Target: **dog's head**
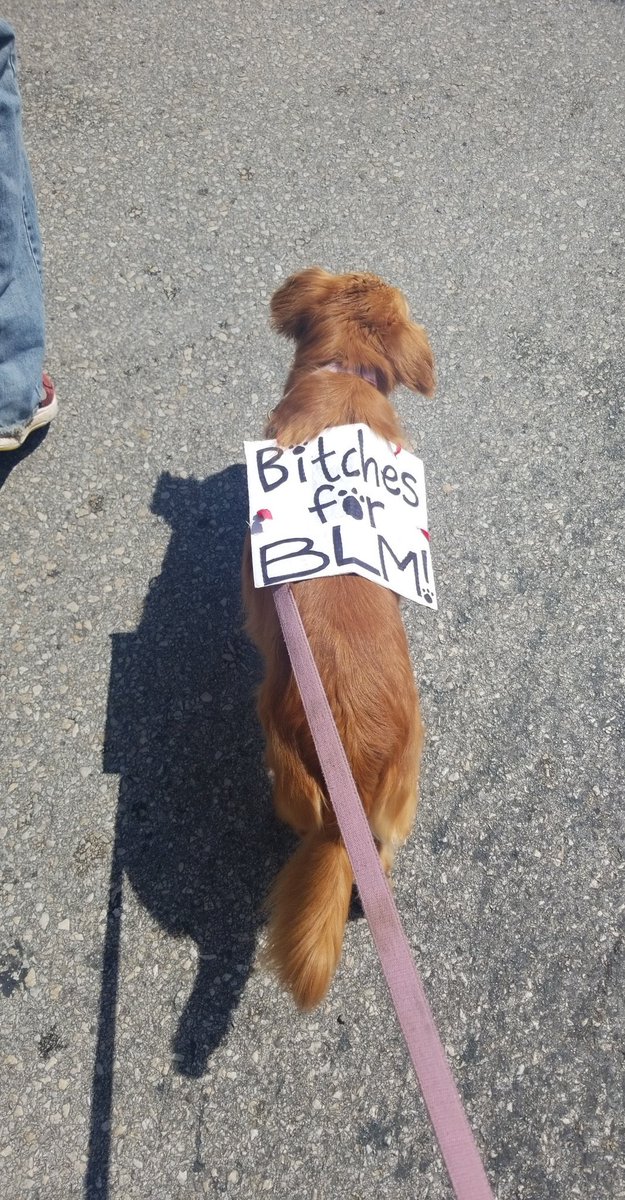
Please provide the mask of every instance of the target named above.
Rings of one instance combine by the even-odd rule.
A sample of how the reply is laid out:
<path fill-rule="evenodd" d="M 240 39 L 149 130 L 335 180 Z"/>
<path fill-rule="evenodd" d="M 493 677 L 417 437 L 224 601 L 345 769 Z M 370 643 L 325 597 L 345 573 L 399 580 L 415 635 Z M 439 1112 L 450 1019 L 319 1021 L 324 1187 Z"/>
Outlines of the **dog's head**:
<path fill-rule="evenodd" d="M 389 393 L 398 382 L 429 397 L 435 386 L 433 354 L 425 330 L 411 320 L 406 300 L 401 292 L 374 275 L 366 273 L 332 274 L 318 267 L 311 267 L 288 278 L 272 297 L 271 308 L 273 324 L 277 331 L 297 342 L 297 363 L 303 365 L 320 365 L 336 361 L 348 368 L 370 367 L 375 371 L 382 390 Z"/>

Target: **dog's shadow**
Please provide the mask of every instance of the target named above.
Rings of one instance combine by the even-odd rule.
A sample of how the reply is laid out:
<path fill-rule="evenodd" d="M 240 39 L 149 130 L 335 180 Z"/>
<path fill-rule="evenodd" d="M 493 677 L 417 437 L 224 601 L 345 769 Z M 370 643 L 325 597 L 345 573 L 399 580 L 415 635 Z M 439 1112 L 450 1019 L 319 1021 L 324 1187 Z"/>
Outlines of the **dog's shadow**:
<path fill-rule="evenodd" d="M 150 914 L 170 936 L 192 938 L 198 949 L 198 966 L 192 990 L 183 1005 L 172 1047 L 177 1071 L 194 1078 L 204 1073 L 208 1058 L 226 1032 L 252 965 L 264 896 L 290 845 L 289 835 L 272 816 L 269 784 L 263 766 L 263 742 L 254 711 L 254 686 L 260 672 L 256 655 L 243 633 L 239 579 L 241 553 L 247 517 L 245 469 L 236 465 L 205 481 L 160 477 L 151 509 L 169 523 L 173 532 L 160 575 L 152 581 L 137 632 L 114 634 L 104 758 L 105 771 L 121 774 L 115 852 L 119 885 L 125 877 Z"/>

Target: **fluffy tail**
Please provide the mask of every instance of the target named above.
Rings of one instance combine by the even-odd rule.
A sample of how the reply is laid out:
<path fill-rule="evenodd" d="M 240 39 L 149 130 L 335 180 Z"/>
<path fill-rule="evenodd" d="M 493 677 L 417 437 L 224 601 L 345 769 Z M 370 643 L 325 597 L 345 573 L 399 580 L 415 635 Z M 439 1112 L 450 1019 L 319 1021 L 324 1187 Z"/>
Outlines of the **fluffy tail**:
<path fill-rule="evenodd" d="M 303 1009 L 310 1009 L 316 1006 L 327 992 L 339 961 L 350 902 L 353 876 L 346 850 L 340 838 L 319 830 L 307 835 L 278 876 L 268 899 L 270 918 L 268 937 L 267 958 L 282 983 L 291 991 L 298 1006 Z"/>

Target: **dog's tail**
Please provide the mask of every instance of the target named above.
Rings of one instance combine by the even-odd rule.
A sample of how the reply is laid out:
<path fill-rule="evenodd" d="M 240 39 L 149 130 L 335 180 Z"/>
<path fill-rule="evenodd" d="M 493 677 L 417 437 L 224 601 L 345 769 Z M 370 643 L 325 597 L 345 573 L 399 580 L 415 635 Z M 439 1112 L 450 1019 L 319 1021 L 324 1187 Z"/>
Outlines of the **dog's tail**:
<path fill-rule="evenodd" d="M 319 1003 L 329 988 L 339 960 L 350 904 L 353 875 L 345 846 L 337 833 L 320 830 L 307 835 L 279 874 L 268 898 L 270 918 L 268 935 L 267 958 L 282 983 L 291 991 L 298 1006 L 303 1009 L 311 1009 Z"/>

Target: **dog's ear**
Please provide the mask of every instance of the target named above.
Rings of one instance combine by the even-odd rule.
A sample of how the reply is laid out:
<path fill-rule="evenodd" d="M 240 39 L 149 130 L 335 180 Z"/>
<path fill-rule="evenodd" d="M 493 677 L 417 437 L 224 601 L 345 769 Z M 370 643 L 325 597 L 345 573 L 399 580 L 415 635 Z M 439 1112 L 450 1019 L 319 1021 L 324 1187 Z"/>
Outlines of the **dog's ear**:
<path fill-rule="evenodd" d="M 407 319 L 403 319 L 394 325 L 387 339 L 387 354 L 395 373 L 396 380 L 411 389 L 429 397 L 433 395 L 435 388 L 435 375 L 434 358 L 427 334 L 424 328 Z"/>
<path fill-rule="evenodd" d="M 289 277 L 274 294 L 271 301 L 272 322 L 277 332 L 297 340 L 304 335 L 317 307 L 322 304 L 329 292 L 329 286 L 333 278 L 331 274 L 319 267 L 311 267 Z"/>

